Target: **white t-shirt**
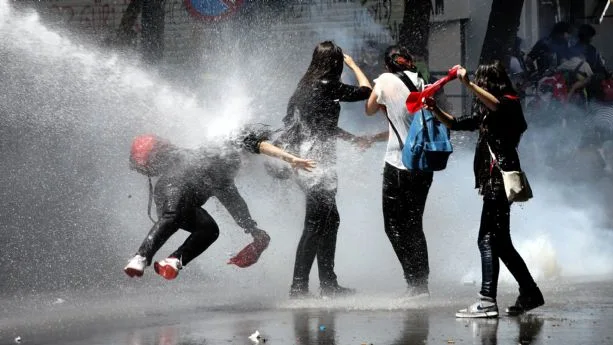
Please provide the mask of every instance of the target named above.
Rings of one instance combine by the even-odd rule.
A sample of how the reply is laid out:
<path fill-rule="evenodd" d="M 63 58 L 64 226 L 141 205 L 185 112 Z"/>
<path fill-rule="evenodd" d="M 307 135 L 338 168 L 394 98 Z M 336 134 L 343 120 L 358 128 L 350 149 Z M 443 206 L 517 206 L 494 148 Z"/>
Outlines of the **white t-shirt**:
<path fill-rule="evenodd" d="M 388 117 L 391 120 L 403 141 L 406 139 L 413 115 L 409 113 L 406 107 L 406 100 L 410 92 L 407 86 L 395 75 L 391 73 L 383 73 L 375 81 L 374 91 L 377 97 L 377 103 L 386 106 Z M 389 127 L 389 133 L 387 149 L 384 161 L 397 168 L 406 170 L 402 162 L 400 146 L 396 135 L 390 124 Z M 405 71 L 404 73 L 409 77 L 418 90 L 422 91 L 425 85 L 424 79 L 418 77 L 416 72 Z"/>

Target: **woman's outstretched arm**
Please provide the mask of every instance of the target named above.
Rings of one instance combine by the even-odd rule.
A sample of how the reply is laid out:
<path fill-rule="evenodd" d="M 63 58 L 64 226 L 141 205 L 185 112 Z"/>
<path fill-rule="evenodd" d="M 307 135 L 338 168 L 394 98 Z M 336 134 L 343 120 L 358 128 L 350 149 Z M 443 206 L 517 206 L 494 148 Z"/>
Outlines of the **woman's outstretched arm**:
<path fill-rule="evenodd" d="M 424 103 L 424 107 L 432 112 L 438 120 L 442 123 L 447 127 L 451 129 L 456 121 L 455 117 L 442 110 L 437 104 L 434 98 L 426 98 Z"/>
<path fill-rule="evenodd" d="M 301 169 L 309 172 L 316 167 L 316 163 L 312 160 L 308 159 L 304 159 L 297 157 L 270 143 L 266 141 L 262 141 L 259 145 L 259 149 L 260 153 L 273 157 L 278 158 L 286 162 L 290 163 L 293 168 Z"/>

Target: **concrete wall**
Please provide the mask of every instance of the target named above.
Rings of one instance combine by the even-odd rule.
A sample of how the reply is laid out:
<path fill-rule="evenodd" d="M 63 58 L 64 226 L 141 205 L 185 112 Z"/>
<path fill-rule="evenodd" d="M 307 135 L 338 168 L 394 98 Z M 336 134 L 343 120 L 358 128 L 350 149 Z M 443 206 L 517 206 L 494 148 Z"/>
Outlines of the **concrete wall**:
<path fill-rule="evenodd" d="M 266 28 L 270 33 L 271 40 L 290 36 L 305 46 L 305 51 L 310 50 L 315 43 L 325 37 L 333 38 L 356 55 L 366 41 L 377 42 L 381 47 L 397 40 L 404 9 L 404 0 L 293 0 L 274 24 Z M 432 70 L 442 70 L 447 68 L 451 62 L 458 63 L 463 59 L 469 68 L 476 68 L 486 29 L 492 0 L 445 0 L 443 12 L 438 11 L 433 17 L 433 26 L 430 45 Z M 31 1 L 48 21 L 77 30 L 94 39 L 101 40 L 108 36 L 118 25 L 129 0 L 39 0 Z M 165 55 L 167 63 L 176 64 L 187 63 L 197 58 L 206 47 L 207 36 L 217 34 L 208 20 L 198 20 L 189 14 L 183 0 L 166 0 Z M 539 31 L 539 17 L 545 16 L 540 0 L 525 0 L 520 29 L 518 35 L 526 40 L 524 49 L 528 50 L 544 33 Z M 613 18 L 606 18 L 601 25 L 595 25 L 598 33 L 594 41 L 608 61 L 613 61 L 613 49 L 608 43 L 609 33 L 613 32 Z M 596 0 L 585 0 L 585 13 L 591 15 Z M 464 51 L 458 40 L 464 36 Z M 137 33 L 140 29 L 138 24 L 134 28 Z"/>

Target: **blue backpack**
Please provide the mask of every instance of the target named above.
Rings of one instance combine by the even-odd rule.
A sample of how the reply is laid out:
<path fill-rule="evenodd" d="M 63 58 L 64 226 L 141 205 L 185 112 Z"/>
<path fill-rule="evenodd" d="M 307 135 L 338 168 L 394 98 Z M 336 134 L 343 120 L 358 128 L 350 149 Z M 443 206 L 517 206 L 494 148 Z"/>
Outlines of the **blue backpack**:
<path fill-rule="evenodd" d="M 410 170 L 433 171 L 439 171 L 445 169 L 450 154 L 454 151 L 450 139 L 450 131 L 446 126 L 436 119 L 434 115 L 428 110 L 421 109 L 420 114 L 415 114 L 404 146 L 402 150 L 402 161 L 405 167 Z"/>
<path fill-rule="evenodd" d="M 389 118 L 388 120 L 398 139 L 402 152 L 402 161 L 404 166 L 410 170 L 419 170 L 428 172 L 439 171 L 445 169 L 450 154 L 454 151 L 450 139 L 450 131 L 446 126 L 436 119 L 434 115 L 428 110 L 421 109 L 419 113 L 415 113 L 406 140 L 402 141 L 398 132 Z M 407 86 L 411 92 L 417 92 L 417 89 L 410 80 L 404 73 L 401 72 L 396 74 Z"/>

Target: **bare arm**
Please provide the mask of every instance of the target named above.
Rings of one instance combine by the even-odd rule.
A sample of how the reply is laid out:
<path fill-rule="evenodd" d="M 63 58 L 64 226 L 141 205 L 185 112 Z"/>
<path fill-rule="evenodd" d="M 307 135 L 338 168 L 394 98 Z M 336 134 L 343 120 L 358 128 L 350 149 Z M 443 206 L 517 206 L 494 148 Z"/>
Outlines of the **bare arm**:
<path fill-rule="evenodd" d="M 344 56 L 344 60 L 348 67 L 352 69 L 355 75 L 358 82 L 359 86 L 363 87 L 367 87 L 372 89 L 372 87 L 368 79 L 354 61 L 349 55 L 345 54 Z"/>
<path fill-rule="evenodd" d="M 313 160 L 304 159 L 297 157 L 266 141 L 262 141 L 259 146 L 260 153 L 273 157 L 278 158 L 282 160 L 291 164 L 293 168 L 298 168 L 303 170 L 310 171 L 315 168 L 316 164 Z"/>
<path fill-rule="evenodd" d="M 478 86 L 469 80 L 467 74 L 466 69 L 460 68 L 457 73 L 458 79 L 471 91 L 475 94 L 480 101 L 484 103 L 487 108 L 493 111 L 496 111 L 500 102 L 499 100 L 490 93 L 482 88 Z"/>
<path fill-rule="evenodd" d="M 359 137 L 339 127 L 337 127 L 337 138 L 347 141 L 351 143 L 356 143 L 359 138 Z"/>
<path fill-rule="evenodd" d="M 384 131 L 368 137 L 367 138 L 370 143 L 385 141 L 387 141 L 389 137 L 389 131 Z"/>
<path fill-rule="evenodd" d="M 385 108 L 377 102 L 377 95 L 373 91 L 370 96 L 365 105 L 365 109 L 366 115 L 371 116 L 376 114 L 380 109 Z"/>

